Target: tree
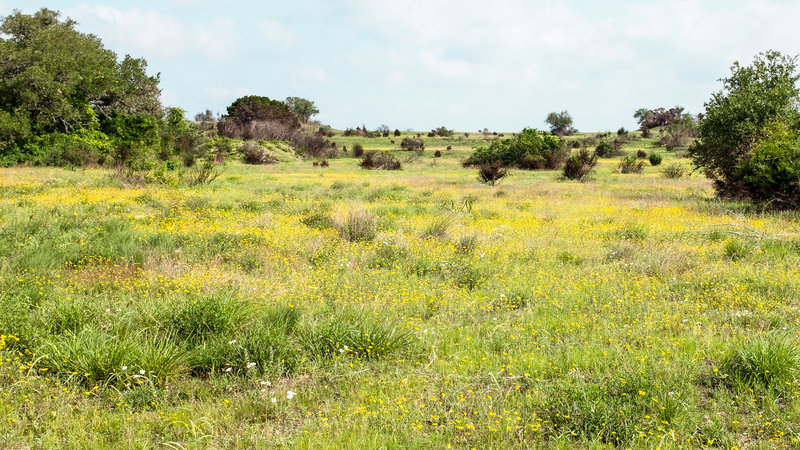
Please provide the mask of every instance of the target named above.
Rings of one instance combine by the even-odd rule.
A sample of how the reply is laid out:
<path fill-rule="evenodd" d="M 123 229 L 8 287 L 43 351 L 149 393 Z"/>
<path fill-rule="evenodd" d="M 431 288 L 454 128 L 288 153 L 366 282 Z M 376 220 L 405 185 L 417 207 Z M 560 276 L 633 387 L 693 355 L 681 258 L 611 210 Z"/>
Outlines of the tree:
<path fill-rule="evenodd" d="M 787 173 L 794 171 L 791 159 L 798 154 L 798 141 L 793 137 L 800 128 L 800 92 L 797 87 L 798 75 L 796 71 L 797 57 L 791 57 L 771 50 L 757 55 L 751 65 L 743 66 L 736 62 L 731 66 L 731 77 L 722 79 L 724 89 L 715 93 L 705 105 L 706 111 L 697 124 L 698 138 L 689 150 L 693 163 L 714 181 L 715 188 L 720 195 L 730 197 L 744 197 L 759 202 L 769 202 L 781 196 L 779 191 L 787 189 L 791 179 L 797 174 L 788 177 Z M 752 177 L 777 177 L 783 179 L 784 175 L 787 182 L 772 186 L 772 194 L 763 188 L 770 183 L 759 183 Z M 756 185 L 760 186 L 758 195 L 751 188 Z M 787 168 L 787 172 L 782 175 L 776 172 Z"/>
<path fill-rule="evenodd" d="M 59 12 L 44 8 L 30 16 L 16 11 L 1 19 L 0 32 L 6 37 L 0 37 L 0 160 L 4 165 L 35 159 L 45 143 L 82 141 L 81 148 L 88 142 L 105 142 L 107 137 L 99 131 L 105 122 L 118 120 L 119 116 L 160 115 L 158 75 L 150 76 L 146 73 L 146 61 L 127 56 L 119 62 L 115 53 L 105 48 L 98 37 L 75 30 L 75 22 L 69 19 L 61 20 Z M 57 135 L 70 134 L 69 140 Z"/>
<path fill-rule="evenodd" d="M 298 117 L 291 111 L 286 103 L 261 96 L 250 95 L 236 99 L 227 109 L 227 115 L 223 115 L 218 122 L 218 130 L 221 135 L 233 138 L 256 139 L 277 139 L 288 140 L 301 126 Z"/>
<path fill-rule="evenodd" d="M 499 160 L 503 165 L 535 170 L 559 168 L 569 156 L 569 150 L 566 146 L 563 139 L 545 131 L 540 131 L 533 129 L 525 129 L 510 139 L 494 140 L 487 146 L 480 147 L 462 164 L 466 166 L 479 165 Z"/>
<path fill-rule="evenodd" d="M 314 104 L 314 102 L 300 97 L 288 97 L 285 102 L 289 109 L 305 123 L 313 116 L 319 113 L 319 111 Z"/>
<path fill-rule="evenodd" d="M 576 131 L 573 127 L 573 119 L 569 113 L 566 110 L 559 113 L 555 112 L 551 112 L 547 117 L 545 121 L 550 127 L 552 133 L 561 136 L 571 135 Z"/>
<path fill-rule="evenodd" d="M 683 114 L 684 108 L 680 106 L 675 106 L 675 107 L 668 109 L 661 107 L 653 109 L 641 108 L 634 113 L 633 117 L 637 119 L 641 130 L 645 131 L 657 127 L 664 126 L 670 124 L 673 120 L 681 118 Z"/>

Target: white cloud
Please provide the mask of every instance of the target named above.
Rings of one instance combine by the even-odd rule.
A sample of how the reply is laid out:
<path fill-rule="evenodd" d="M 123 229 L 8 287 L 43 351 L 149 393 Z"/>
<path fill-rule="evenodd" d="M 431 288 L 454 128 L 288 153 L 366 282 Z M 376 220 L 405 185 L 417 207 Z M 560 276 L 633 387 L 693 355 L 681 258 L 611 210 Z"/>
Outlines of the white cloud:
<path fill-rule="evenodd" d="M 236 49 L 236 23 L 229 19 L 219 18 L 210 22 L 189 24 L 177 17 L 159 11 L 134 8 L 124 10 L 107 6 L 91 6 L 84 4 L 73 11 L 69 11 L 69 15 L 81 23 L 81 28 L 99 36 L 105 41 L 112 43 L 107 46 L 113 48 L 118 45 L 134 55 L 164 58 L 200 55 L 218 61 L 224 61 L 230 59 L 232 49 Z"/>
<path fill-rule="evenodd" d="M 259 35 L 270 44 L 286 47 L 294 45 L 297 40 L 297 37 L 293 31 L 278 22 L 270 20 L 261 20 L 258 25 Z"/>

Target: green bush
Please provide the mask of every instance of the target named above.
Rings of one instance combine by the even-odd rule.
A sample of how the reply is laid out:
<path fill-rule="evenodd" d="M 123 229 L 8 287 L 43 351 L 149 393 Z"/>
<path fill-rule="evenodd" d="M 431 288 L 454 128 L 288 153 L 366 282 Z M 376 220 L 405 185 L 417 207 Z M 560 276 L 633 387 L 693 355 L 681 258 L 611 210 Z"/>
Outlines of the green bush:
<path fill-rule="evenodd" d="M 169 312 L 165 322 L 167 329 L 175 334 L 178 339 L 198 342 L 236 330 L 246 314 L 245 305 L 239 300 L 230 295 L 223 294 L 196 299 L 187 299 L 176 305 Z"/>
<path fill-rule="evenodd" d="M 486 162 L 479 165 L 478 176 L 478 180 L 482 183 L 494 186 L 508 175 L 508 169 L 504 167 L 500 161 L 494 161 L 492 162 Z"/>
<path fill-rule="evenodd" d="M 504 166 L 538 170 L 545 169 L 550 170 L 560 168 L 569 156 L 569 151 L 563 139 L 550 133 L 533 129 L 525 129 L 512 138 L 492 141 L 488 146 L 480 147 L 463 163 L 465 167 L 500 161 Z"/>
<path fill-rule="evenodd" d="M 778 208 L 800 208 L 800 130 L 789 130 L 786 126 L 776 125 L 769 133 L 768 137 L 759 142 L 753 149 L 750 157 L 743 160 L 739 166 L 736 175 L 744 191 L 744 196 L 755 203 L 766 204 Z"/>
<path fill-rule="evenodd" d="M 596 153 L 590 154 L 587 149 L 581 149 L 578 154 L 571 156 L 566 162 L 563 171 L 564 178 L 581 181 L 585 181 L 594 170 L 598 158 Z"/>
<path fill-rule="evenodd" d="M 649 160 L 652 166 L 657 166 L 661 164 L 662 162 L 662 157 L 659 153 L 655 152 L 651 152 L 649 156 Z"/>

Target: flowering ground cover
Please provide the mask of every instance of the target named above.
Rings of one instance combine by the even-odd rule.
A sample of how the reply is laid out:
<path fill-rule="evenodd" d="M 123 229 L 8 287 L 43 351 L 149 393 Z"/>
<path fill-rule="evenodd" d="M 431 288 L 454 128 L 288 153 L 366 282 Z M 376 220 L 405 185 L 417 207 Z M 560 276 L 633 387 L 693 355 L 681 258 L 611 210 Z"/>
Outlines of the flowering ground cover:
<path fill-rule="evenodd" d="M 795 447 L 800 436 L 800 394 L 797 347 L 800 299 L 800 215 L 762 211 L 748 205 L 717 200 L 702 175 L 670 180 L 649 164 L 642 174 L 616 174 L 616 160 L 602 160 L 593 182 L 559 181 L 557 173 L 516 171 L 494 188 L 477 183 L 475 170 L 460 168 L 461 153 L 452 150 L 439 159 L 425 155 L 396 172 L 360 170 L 355 159 L 335 159 L 324 169 L 302 160 L 258 167 L 231 164 L 214 184 L 198 187 L 124 186 L 106 171 L 39 168 L 0 169 L 0 447 L 140 447 L 207 448 L 300 447 L 395 448 L 624 447 Z"/>

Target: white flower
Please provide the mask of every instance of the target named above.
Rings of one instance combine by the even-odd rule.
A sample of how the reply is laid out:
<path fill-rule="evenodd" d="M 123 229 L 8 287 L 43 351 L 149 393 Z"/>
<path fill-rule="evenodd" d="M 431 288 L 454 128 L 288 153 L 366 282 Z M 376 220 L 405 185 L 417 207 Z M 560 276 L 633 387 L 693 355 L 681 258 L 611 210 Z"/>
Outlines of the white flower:
<path fill-rule="evenodd" d="M 123 371 L 127 370 L 128 367 L 126 366 L 122 366 L 122 368 L 121 368 Z"/>
<path fill-rule="evenodd" d="M 246 369 L 249 369 L 255 366 L 256 366 L 257 363 L 255 362 L 252 362 L 248 363 L 246 367 L 248 368 Z"/>
<path fill-rule="evenodd" d="M 145 374 L 145 370 L 143 369 L 139 371 L 140 376 L 141 375 L 144 375 Z"/>
<path fill-rule="evenodd" d="M 230 341 L 229 340 L 229 344 L 232 344 L 230 345 L 237 343 L 237 340 L 235 339 Z"/>
<path fill-rule="evenodd" d="M 276 403 L 277 401 L 278 400 L 274 397 L 272 397 L 271 400 L 272 403 Z"/>
<path fill-rule="evenodd" d="M 229 367 L 224 371 L 227 373 L 231 372 L 233 370 L 231 369 L 233 368 Z"/>
<path fill-rule="evenodd" d="M 287 399 L 293 399 L 296 395 L 296 393 L 290 390 L 287 393 Z"/>
<path fill-rule="evenodd" d="M 260 384 L 263 385 L 267 386 L 271 386 L 273 384 L 269 381 L 261 381 Z"/>

